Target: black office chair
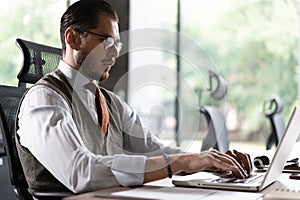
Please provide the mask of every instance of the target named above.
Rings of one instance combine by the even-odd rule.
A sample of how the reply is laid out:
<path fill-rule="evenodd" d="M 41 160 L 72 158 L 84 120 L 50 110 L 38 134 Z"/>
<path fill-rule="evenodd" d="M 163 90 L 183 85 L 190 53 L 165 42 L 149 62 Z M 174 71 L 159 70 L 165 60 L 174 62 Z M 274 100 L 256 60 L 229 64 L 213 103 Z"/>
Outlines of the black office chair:
<path fill-rule="evenodd" d="M 277 146 L 283 134 L 285 127 L 285 125 L 283 117 L 281 114 L 282 111 L 284 106 L 282 99 L 277 95 L 272 95 L 270 100 L 264 102 L 263 107 L 264 113 L 266 117 L 270 120 L 271 128 L 272 129 L 266 143 L 266 149 L 269 150 L 274 144 L 277 148 Z"/>
<path fill-rule="evenodd" d="M 226 121 L 224 115 L 217 106 L 200 105 L 199 108 L 200 113 L 204 115 L 208 125 L 208 131 L 204 138 L 203 137 L 201 151 L 207 150 L 211 148 L 217 149 L 222 152 L 226 152 L 229 148 L 229 144 L 228 133 L 226 125 Z M 209 73 L 209 82 L 210 86 L 208 89 L 211 98 L 218 101 L 222 100 L 225 96 L 227 92 L 227 85 L 224 79 L 220 76 L 214 72 L 210 70 Z"/>
<path fill-rule="evenodd" d="M 33 200 L 32 195 L 28 191 L 28 187 L 20 160 L 18 154 L 15 139 L 15 126 L 16 112 L 20 101 L 23 95 L 27 88 L 20 87 L 4 86 L 0 86 L 0 130 L 3 136 L 4 146 L 7 157 L 9 170 L 10 174 L 11 184 L 13 188 L 15 193 L 20 200 Z M 38 192 L 33 192 L 33 196 L 37 199 L 42 200 L 57 200 L 72 195 L 72 193 L 64 192 L 55 192 L 57 191 L 49 192 L 44 192 L 36 191 Z"/>
<path fill-rule="evenodd" d="M 26 84 L 33 84 L 37 82 L 41 77 L 47 73 L 51 72 L 55 68 L 59 65 L 58 64 L 62 57 L 62 53 L 61 49 L 29 41 L 23 40 L 18 38 L 16 40 L 16 44 L 22 52 L 23 56 L 23 62 L 20 70 L 17 76 L 19 80 L 18 87 L 26 87 Z"/>
<path fill-rule="evenodd" d="M 4 147 L 4 145 L 2 133 L 0 129 L 0 199 L 3 199 L 16 200 L 17 198 L 10 183 L 10 178 L 8 164 L 6 153 Z M 0 123 L 1 125 L 1 121 Z"/>
<path fill-rule="evenodd" d="M 13 187 L 15 193 L 19 199 L 24 200 L 28 200 L 33 199 L 29 192 L 27 190 L 28 186 L 23 172 L 21 164 L 19 160 L 17 151 L 14 147 L 15 142 L 14 141 L 14 137 L 15 117 L 18 105 L 22 96 L 25 92 L 25 88 L 19 88 L 7 86 L 0 86 L 0 119 L 1 117 L 0 124 L 1 131 L 3 138 L 4 146 L 7 157 L 11 183 Z"/>

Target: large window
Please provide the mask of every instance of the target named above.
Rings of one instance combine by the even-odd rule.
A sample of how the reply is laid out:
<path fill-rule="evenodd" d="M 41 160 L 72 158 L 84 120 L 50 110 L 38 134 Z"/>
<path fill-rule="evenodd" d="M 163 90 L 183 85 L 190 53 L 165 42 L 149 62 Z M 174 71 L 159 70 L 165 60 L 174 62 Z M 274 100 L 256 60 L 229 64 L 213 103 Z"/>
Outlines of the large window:
<path fill-rule="evenodd" d="M 137 33 L 131 35 L 130 40 L 133 47 L 130 53 L 130 67 L 131 71 L 130 80 L 129 103 L 143 116 L 144 122 L 150 129 L 169 144 L 175 145 L 174 136 L 180 134 L 181 147 L 199 151 L 200 147 L 198 143 L 206 132 L 204 120 L 197 111 L 198 104 L 219 106 L 225 116 L 232 148 L 249 145 L 258 145 L 258 149 L 264 149 L 266 140 L 271 131 L 270 123 L 263 112 L 263 105 L 274 95 L 278 95 L 285 105 L 282 114 L 286 122 L 291 110 L 297 102 L 297 60 L 299 32 L 298 0 L 282 1 L 278 0 L 272 1 L 260 0 L 250 1 L 228 0 L 219 1 L 215 0 L 185 0 L 180 2 L 180 21 L 181 29 L 179 34 L 181 39 L 179 54 L 181 72 L 178 72 L 176 48 L 176 29 L 178 9 L 176 1 L 167 1 L 149 0 L 145 1 L 131 0 L 131 31 Z M 228 86 L 228 93 L 223 101 L 213 102 L 207 91 L 208 85 L 208 70 L 212 70 L 223 76 Z M 176 110 L 180 113 L 179 118 L 175 118 Z M 135 41 L 140 44 L 139 48 L 135 48 Z M 181 88 L 181 93 L 179 97 L 177 87 Z M 179 122 L 179 130 L 174 129 Z M 201 98 L 197 97 L 202 90 Z"/>

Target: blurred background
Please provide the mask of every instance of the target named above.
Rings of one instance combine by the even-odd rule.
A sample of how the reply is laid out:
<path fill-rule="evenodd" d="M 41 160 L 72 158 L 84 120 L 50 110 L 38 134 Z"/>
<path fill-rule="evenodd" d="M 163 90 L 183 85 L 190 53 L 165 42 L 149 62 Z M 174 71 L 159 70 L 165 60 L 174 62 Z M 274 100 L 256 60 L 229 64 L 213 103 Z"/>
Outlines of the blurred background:
<path fill-rule="evenodd" d="M 282 115 L 286 122 L 292 108 L 298 101 L 298 85 L 299 75 L 298 71 L 299 43 L 299 2 L 295 0 L 254 0 L 250 1 L 230 0 L 128 0 L 124 9 L 128 9 L 127 17 L 120 15 L 120 21 L 126 20 L 127 28 L 122 28 L 121 35 L 125 33 L 129 40 L 124 43 L 128 49 L 123 54 L 128 57 L 128 62 L 124 63 L 126 71 L 126 87 L 119 90 L 116 85 L 112 88 L 124 98 L 140 115 L 144 125 L 167 144 L 174 146 L 179 146 L 189 151 L 200 151 L 201 140 L 207 132 L 207 125 L 203 117 L 198 110 L 199 105 L 216 105 L 222 110 L 225 116 L 231 148 L 264 150 L 267 138 L 271 131 L 270 124 L 264 113 L 263 104 L 274 94 L 280 96 L 284 104 Z M 18 0 L 0 0 L 1 4 L 0 18 L 2 26 L 0 36 L 0 85 L 17 85 L 17 76 L 22 60 L 22 54 L 15 44 L 16 37 L 60 48 L 59 29 L 60 18 L 67 6 L 76 1 L 50 0 L 32 0 L 28 1 Z M 207 91 L 208 85 L 208 69 L 214 70 L 226 80 L 228 89 L 226 97 L 220 101 L 214 102 Z M 151 44 L 140 44 L 141 39 Z M 114 68 L 111 77 L 119 70 Z M 122 4 L 116 10 L 123 10 Z M 114 3 L 118 0 L 111 0 L 107 2 Z"/>

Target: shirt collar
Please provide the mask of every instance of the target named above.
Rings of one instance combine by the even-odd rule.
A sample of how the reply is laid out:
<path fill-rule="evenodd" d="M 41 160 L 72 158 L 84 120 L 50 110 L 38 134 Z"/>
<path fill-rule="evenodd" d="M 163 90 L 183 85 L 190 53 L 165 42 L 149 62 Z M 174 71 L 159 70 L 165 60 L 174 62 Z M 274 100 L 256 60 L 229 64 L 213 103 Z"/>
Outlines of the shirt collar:
<path fill-rule="evenodd" d="M 58 66 L 58 68 L 67 78 L 69 82 L 72 86 L 74 88 L 81 89 L 87 84 L 92 81 L 89 80 L 89 79 L 77 70 L 76 70 L 70 66 L 62 60 L 61 60 Z"/>

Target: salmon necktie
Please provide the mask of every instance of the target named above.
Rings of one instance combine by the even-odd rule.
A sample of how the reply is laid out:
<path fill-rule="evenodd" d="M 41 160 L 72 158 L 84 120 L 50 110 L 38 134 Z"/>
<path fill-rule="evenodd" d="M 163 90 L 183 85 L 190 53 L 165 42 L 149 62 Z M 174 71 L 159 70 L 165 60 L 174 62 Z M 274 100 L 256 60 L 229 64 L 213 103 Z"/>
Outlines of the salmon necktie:
<path fill-rule="evenodd" d="M 102 135 L 106 135 L 109 122 L 109 115 L 105 100 L 104 99 L 101 91 L 99 87 L 95 84 L 91 82 L 85 86 L 95 94 L 95 100 L 96 110 L 98 117 L 98 121 L 101 128 Z"/>

